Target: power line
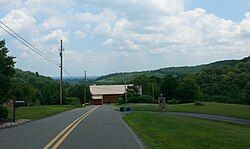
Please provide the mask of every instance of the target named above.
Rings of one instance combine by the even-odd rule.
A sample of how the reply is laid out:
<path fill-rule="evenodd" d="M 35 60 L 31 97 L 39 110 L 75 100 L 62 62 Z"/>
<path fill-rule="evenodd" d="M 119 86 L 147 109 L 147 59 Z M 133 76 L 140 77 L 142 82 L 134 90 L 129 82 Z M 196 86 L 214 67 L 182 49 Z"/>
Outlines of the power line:
<path fill-rule="evenodd" d="M 31 45 L 27 43 L 26 43 L 20 39 L 18 38 L 10 32 L 0 25 L 1 30 L 2 29 L 9 34 L 14 38 L 27 47 L 39 55 L 47 60 L 53 64 L 57 66 L 59 66 L 59 64 L 55 62 L 56 61 L 49 59 L 51 58 L 46 57 L 46 55 L 42 54 L 33 48 L 35 47 Z"/>
<path fill-rule="evenodd" d="M 39 52 L 41 53 L 38 55 L 43 55 L 43 57 L 47 57 L 45 58 L 50 60 L 48 61 L 53 61 L 54 64 L 59 65 L 57 62 L 50 58 L 40 50 L 34 46 L 26 40 L 13 30 L 0 20 L 1 25 L 2 24 L 17 36 L 20 38 L 34 49 Z"/>
<path fill-rule="evenodd" d="M 70 77 L 73 78 L 73 76 L 67 71 L 65 67 L 63 67 L 64 72 Z"/>
<path fill-rule="evenodd" d="M 37 8 L 37 10 L 45 20 L 45 16 L 39 8 L 34 4 L 32 0 L 30 1 L 32 5 L 33 5 L 36 10 Z M 53 29 L 49 22 L 47 21 L 48 22 L 44 22 L 47 24 L 51 31 L 53 31 Z M 60 40 L 61 38 L 61 37 L 59 33 L 57 31 L 56 33 L 59 38 Z M 27 7 L 26 6 L 26 8 L 27 8 Z"/>

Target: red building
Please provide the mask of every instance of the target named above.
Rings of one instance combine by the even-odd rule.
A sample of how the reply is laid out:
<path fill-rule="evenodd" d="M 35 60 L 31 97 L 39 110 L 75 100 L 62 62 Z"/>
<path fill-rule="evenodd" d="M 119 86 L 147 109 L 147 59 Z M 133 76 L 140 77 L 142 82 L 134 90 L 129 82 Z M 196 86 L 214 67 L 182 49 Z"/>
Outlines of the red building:
<path fill-rule="evenodd" d="M 90 87 L 90 91 L 92 94 L 91 104 L 98 105 L 113 103 L 116 103 L 118 99 L 118 97 L 124 94 L 126 90 L 127 86 L 132 86 L 130 85 L 97 85 L 91 85 Z"/>

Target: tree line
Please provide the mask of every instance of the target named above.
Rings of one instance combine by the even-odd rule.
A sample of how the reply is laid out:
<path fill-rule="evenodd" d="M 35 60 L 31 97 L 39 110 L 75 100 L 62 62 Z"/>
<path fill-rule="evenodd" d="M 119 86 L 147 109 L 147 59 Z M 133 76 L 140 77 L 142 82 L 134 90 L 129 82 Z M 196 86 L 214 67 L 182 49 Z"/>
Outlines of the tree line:
<path fill-rule="evenodd" d="M 144 96 L 144 100 L 141 100 L 142 97 L 138 95 L 138 91 L 129 89 L 128 94 L 128 102 L 157 102 L 157 98 L 161 96 L 161 93 L 167 99 L 169 103 L 186 103 L 193 102 L 197 100 L 201 101 L 218 102 L 228 103 L 245 104 L 250 104 L 250 56 L 238 61 L 235 60 L 231 61 L 224 61 L 220 63 L 215 63 L 210 67 L 204 67 L 200 72 L 193 74 L 187 73 L 177 75 L 169 74 L 162 78 L 161 77 L 142 75 L 129 82 L 133 84 L 142 86 L 142 92 Z"/>
<path fill-rule="evenodd" d="M 46 105 L 59 104 L 59 98 L 60 86 L 59 81 L 55 80 L 50 77 L 46 77 L 36 72 L 35 73 L 27 71 L 23 71 L 15 68 L 15 58 L 8 55 L 8 50 L 5 46 L 5 40 L 0 41 L 0 117 L 7 117 L 6 113 L 7 109 L 4 105 L 10 100 L 16 99 L 19 100 L 25 100 L 28 105 Z M 64 89 L 63 90 L 63 104 L 69 104 L 73 103 L 79 105 L 84 102 L 84 97 L 85 85 L 81 82 L 77 84 L 71 84 L 64 82 L 63 85 Z M 87 98 L 87 102 L 91 98 L 91 94 L 88 85 L 86 91 Z"/>

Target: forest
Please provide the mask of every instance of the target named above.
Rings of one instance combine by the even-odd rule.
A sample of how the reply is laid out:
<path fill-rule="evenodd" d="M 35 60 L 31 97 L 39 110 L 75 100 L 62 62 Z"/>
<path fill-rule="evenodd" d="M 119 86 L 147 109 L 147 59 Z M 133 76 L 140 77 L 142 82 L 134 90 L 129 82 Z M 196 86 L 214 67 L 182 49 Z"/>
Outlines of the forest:
<path fill-rule="evenodd" d="M 8 50 L 5 46 L 5 40 L 0 41 L 0 116 L 6 115 L 6 113 L 7 109 L 4 105 L 9 101 L 14 99 L 18 100 L 22 100 L 26 101 L 26 104 L 30 106 L 35 105 L 50 105 L 59 104 L 59 94 L 60 90 L 59 87 L 60 85 L 58 80 L 55 80 L 50 77 L 48 77 L 41 75 L 37 72 L 24 71 L 20 69 L 15 68 L 15 58 L 8 55 Z M 78 106 L 82 104 L 84 99 L 84 90 L 85 86 L 82 81 L 76 84 L 71 84 L 64 82 L 63 85 L 63 104 L 74 104 Z M 87 102 L 91 97 L 91 95 L 88 86 L 86 90 Z"/>
<path fill-rule="evenodd" d="M 221 102 L 224 103 L 250 104 L 250 56 L 243 59 L 236 61 L 224 61 L 220 63 L 213 63 L 213 67 L 207 67 L 203 69 L 197 73 L 183 73 L 178 75 L 168 74 L 163 77 L 141 75 L 129 82 L 136 85 L 141 85 L 143 90 L 144 99 L 146 94 L 148 99 L 140 102 L 157 102 L 153 99 L 157 99 L 161 93 L 168 101 L 168 103 L 185 103 L 197 101 Z M 138 99 L 134 98 L 135 94 L 134 95 L 132 91 L 131 98 L 135 99 L 129 102 L 138 102 Z M 128 99 L 130 95 L 129 93 Z"/>

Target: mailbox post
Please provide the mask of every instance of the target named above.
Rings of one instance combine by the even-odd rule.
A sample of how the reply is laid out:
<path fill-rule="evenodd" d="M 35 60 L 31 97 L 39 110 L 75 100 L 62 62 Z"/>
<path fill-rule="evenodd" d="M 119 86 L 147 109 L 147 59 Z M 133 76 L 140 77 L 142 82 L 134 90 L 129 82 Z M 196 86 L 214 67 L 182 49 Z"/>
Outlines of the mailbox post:
<path fill-rule="evenodd" d="M 25 106 L 26 104 L 26 100 L 16 100 L 14 97 L 13 104 L 13 122 L 15 122 L 16 118 L 16 108 L 21 106 Z"/>

